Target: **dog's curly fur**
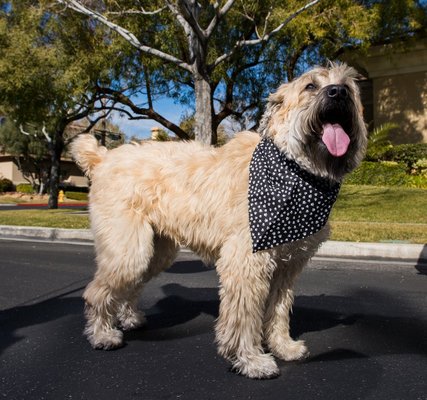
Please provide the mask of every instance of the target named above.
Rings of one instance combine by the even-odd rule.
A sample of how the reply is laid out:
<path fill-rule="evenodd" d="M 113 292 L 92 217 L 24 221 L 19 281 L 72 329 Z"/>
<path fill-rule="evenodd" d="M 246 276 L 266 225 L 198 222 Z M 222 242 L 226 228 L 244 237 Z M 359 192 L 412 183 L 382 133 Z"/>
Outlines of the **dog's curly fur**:
<path fill-rule="evenodd" d="M 185 245 L 209 262 L 215 263 L 220 281 L 220 308 L 215 330 L 219 353 L 229 360 L 238 372 L 252 378 L 269 378 L 280 374 L 273 355 L 284 360 L 302 359 L 308 354 L 304 341 L 293 341 L 289 333 L 289 314 L 293 299 L 292 285 L 296 276 L 330 234 L 327 226 L 311 237 L 253 254 L 248 217 L 248 179 L 251 156 L 262 136 L 269 136 L 280 149 L 306 169 L 316 175 L 339 181 L 361 161 L 366 145 L 366 133 L 354 70 L 344 65 L 333 65 L 325 68 L 317 68 L 282 86 L 271 96 L 258 133 L 242 132 L 222 148 L 212 148 L 196 142 L 148 142 L 140 145 L 128 144 L 107 152 L 91 135 L 79 136 L 72 146 L 73 156 L 91 179 L 90 214 L 98 266 L 94 279 L 85 290 L 87 324 L 85 333 L 94 348 L 112 349 L 122 345 L 122 330 L 135 328 L 144 323 L 144 314 L 137 310 L 138 295 L 145 282 L 171 265 L 180 245 Z M 340 157 L 331 156 L 321 140 L 321 129 L 323 123 L 339 123 L 344 126 L 351 140 L 347 153 Z M 331 84 L 345 87 L 348 94 L 344 100 L 330 99 L 326 92 Z M 263 351 L 265 345 L 272 354 Z"/>

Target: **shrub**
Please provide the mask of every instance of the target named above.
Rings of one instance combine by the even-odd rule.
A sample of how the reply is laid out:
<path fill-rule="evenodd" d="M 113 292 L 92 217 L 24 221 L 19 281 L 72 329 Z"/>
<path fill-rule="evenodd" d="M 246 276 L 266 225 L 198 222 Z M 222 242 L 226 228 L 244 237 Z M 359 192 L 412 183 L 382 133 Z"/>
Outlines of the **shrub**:
<path fill-rule="evenodd" d="M 365 161 L 346 178 L 345 182 L 349 184 L 386 186 L 391 185 L 405 185 L 407 181 L 407 177 L 405 165 L 392 162 L 373 162 Z"/>
<path fill-rule="evenodd" d="M 427 158 L 424 158 L 419 160 L 411 167 L 413 167 L 413 171 L 416 175 L 420 175 L 426 177 L 427 177 Z"/>
<path fill-rule="evenodd" d="M 427 175 L 411 175 L 407 176 L 407 182 L 406 186 L 411 187 L 418 188 L 427 189 Z"/>
<path fill-rule="evenodd" d="M 393 123 L 386 123 L 371 131 L 368 136 L 368 144 L 365 158 L 367 162 L 368 161 L 378 161 L 386 159 L 384 156 L 393 146 L 390 141 L 389 138 L 391 131 L 392 131 L 398 128 L 398 125 Z"/>
<path fill-rule="evenodd" d="M 31 184 L 18 184 L 16 187 L 16 191 L 20 193 L 30 194 L 34 193 L 34 190 Z"/>
<path fill-rule="evenodd" d="M 14 191 L 14 189 L 15 189 L 12 181 L 6 178 L 1 177 L 0 180 L 0 192 L 7 192 Z"/>
<path fill-rule="evenodd" d="M 88 199 L 88 194 L 86 193 L 70 191 L 66 191 L 65 194 L 66 198 L 69 199 L 81 201 L 87 201 Z"/>
<path fill-rule="evenodd" d="M 391 186 L 401 186 L 421 188 L 427 188 L 427 175 L 410 175 L 406 173 L 406 164 L 389 161 L 377 162 L 371 162 L 365 161 L 344 180 L 346 184 L 362 185 Z"/>
<path fill-rule="evenodd" d="M 427 158 L 427 143 L 421 143 L 417 144 L 405 144 L 393 146 L 384 153 L 383 158 L 385 160 L 395 161 L 401 163 L 405 163 L 407 172 L 409 172 L 414 168 L 416 168 L 415 164 L 419 161 Z"/>

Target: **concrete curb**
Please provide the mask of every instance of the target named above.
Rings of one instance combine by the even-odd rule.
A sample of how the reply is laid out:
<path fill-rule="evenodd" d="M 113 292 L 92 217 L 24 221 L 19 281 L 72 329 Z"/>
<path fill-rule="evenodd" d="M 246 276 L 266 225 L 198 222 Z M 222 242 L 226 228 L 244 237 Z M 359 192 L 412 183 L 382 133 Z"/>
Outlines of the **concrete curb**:
<path fill-rule="evenodd" d="M 87 229 L 74 229 L 52 228 L 18 226 L 10 226 L 0 225 L 0 238 L 7 239 L 30 239 L 51 241 L 64 242 L 93 242 L 93 236 L 91 231 Z"/>
<path fill-rule="evenodd" d="M 355 258 L 366 258 L 384 260 L 402 260 L 427 263 L 427 245 L 392 243 L 362 243 L 348 242 L 326 241 L 321 247 L 315 256 L 320 257 Z M 0 238 L 7 239 L 21 239 L 50 241 L 66 243 L 84 243 L 89 244 L 93 242 L 93 236 L 91 231 L 86 229 L 74 229 L 48 228 L 17 226 L 10 226 L 0 225 Z"/>
<path fill-rule="evenodd" d="M 404 260 L 427 263 L 427 245 L 417 244 L 387 243 L 346 242 L 328 241 L 323 244 L 315 256 L 322 257 L 336 257 L 341 258 L 345 257 L 350 258 L 360 258 L 400 260 Z"/>

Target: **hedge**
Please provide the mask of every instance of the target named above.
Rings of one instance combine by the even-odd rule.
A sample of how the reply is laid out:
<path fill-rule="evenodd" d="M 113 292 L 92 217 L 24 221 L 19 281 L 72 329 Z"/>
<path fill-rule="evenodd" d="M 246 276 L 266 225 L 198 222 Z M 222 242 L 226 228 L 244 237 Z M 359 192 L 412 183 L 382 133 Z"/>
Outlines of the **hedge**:
<path fill-rule="evenodd" d="M 65 194 L 66 198 L 69 199 L 81 201 L 87 201 L 88 199 L 88 194 L 86 193 L 70 191 L 66 191 Z"/>
<path fill-rule="evenodd" d="M 420 143 L 418 144 L 409 144 L 395 145 L 390 148 L 383 154 L 382 159 L 406 164 L 407 173 L 414 169 L 417 163 L 421 160 L 427 159 L 427 143 Z"/>
<path fill-rule="evenodd" d="M 10 192 L 15 190 L 13 189 L 15 189 L 12 181 L 6 178 L 0 178 L 0 192 Z"/>
<path fill-rule="evenodd" d="M 31 184 L 18 184 L 16 187 L 16 191 L 20 193 L 29 194 L 33 194 L 34 192 L 34 190 Z"/>
<path fill-rule="evenodd" d="M 410 187 L 427 188 L 427 177 L 422 175 L 411 175 L 407 173 L 407 165 L 403 163 L 385 161 L 381 162 L 375 162 L 365 161 L 345 179 L 345 183 L 349 184 L 360 185 L 391 186 L 403 186 Z"/>

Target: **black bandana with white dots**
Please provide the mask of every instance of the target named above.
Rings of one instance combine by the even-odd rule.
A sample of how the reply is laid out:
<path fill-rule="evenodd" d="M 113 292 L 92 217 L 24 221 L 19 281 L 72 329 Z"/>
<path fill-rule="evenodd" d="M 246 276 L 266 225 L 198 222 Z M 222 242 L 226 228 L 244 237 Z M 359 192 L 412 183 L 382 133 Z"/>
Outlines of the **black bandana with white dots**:
<path fill-rule="evenodd" d="M 316 176 L 303 169 L 294 161 L 288 158 L 277 147 L 271 139 L 263 138 L 254 151 L 250 165 L 249 182 L 249 218 L 252 241 L 253 252 L 269 249 L 282 244 L 305 238 L 319 231 L 325 226 L 331 210 L 340 190 L 340 183 Z"/>

